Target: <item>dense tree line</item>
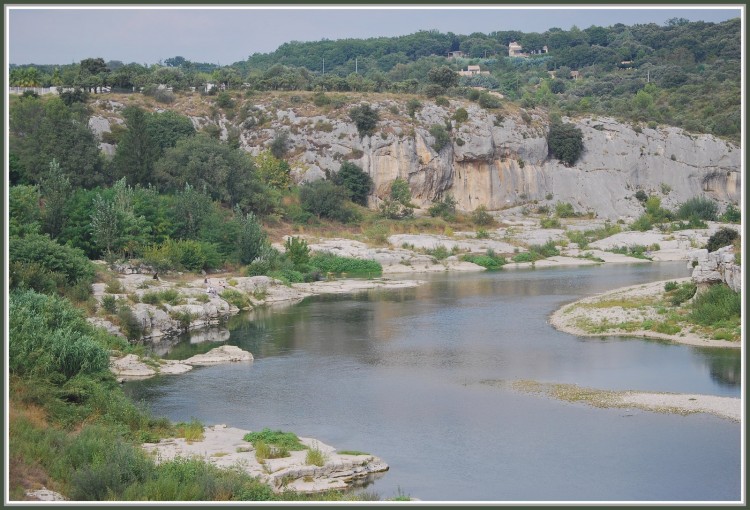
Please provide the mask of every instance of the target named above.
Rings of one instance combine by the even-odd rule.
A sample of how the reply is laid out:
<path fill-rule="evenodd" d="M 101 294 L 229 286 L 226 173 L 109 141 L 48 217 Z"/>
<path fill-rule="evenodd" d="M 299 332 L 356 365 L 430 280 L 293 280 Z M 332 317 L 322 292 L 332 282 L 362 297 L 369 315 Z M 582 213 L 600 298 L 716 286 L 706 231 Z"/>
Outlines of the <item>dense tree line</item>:
<path fill-rule="evenodd" d="M 537 106 L 552 108 L 568 114 L 585 113 L 607 114 L 639 121 L 670 124 L 738 139 L 740 130 L 740 19 L 734 19 L 719 24 L 673 19 L 662 26 L 655 24 L 597 26 L 564 30 L 554 27 L 540 34 L 509 31 L 463 35 L 426 30 L 405 36 L 284 43 L 275 52 L 249 55 L 248 59 L 228 66 L 194 63 L 178 55 L 153 66 L 89 58 L 77 64 L 58 66 L 10 66 L 10 85 L 25 86 L 63 85 L 97 92 L 102 85 L 156 94 L 157 85 L 164 85 L 176 92 L 213 83 L 232 89 L 243 87 L 255 90 L 308 90 L 373 92 L 425 93 L 432 98 L 439 93 L 461 93 L 461 87 L 479 86 L 496 90 L 527 108 Z M 458 78 L 457 71 L 476 63 L 491 74 Z M 517 41 L 531 54 L 529 58 L 508 57 L 508 43 Z M 448 52 L 463 51 L 465 58 L 447 59 Z M 571 79 L 571 71 L 578 71 L 579 79 Z"/>

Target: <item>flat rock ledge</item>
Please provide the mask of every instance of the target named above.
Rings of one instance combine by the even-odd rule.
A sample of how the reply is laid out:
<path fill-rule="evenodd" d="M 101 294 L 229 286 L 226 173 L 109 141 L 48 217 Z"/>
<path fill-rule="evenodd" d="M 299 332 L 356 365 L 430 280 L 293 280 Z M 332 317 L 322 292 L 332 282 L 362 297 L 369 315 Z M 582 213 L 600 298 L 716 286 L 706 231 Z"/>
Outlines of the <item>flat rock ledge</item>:
<path fill-rule="evenodd" d="M 742 416 L 742 400 L 738 398 L 699 394 L 687 394 L 662 392 L 618 391 L 585 388 L 570 384 L 560 384 L 523 380 L 514 381 L 494 380 L 486 380 L 481 383 L 492 386 L 508 387 L 521 392 L 546 396 L 570 403 L 586 404 L 594 407 L 636 409 L 660 413 L 686 415 L 698 413 L 706 413 L 740 423 Z"/>
<path fill-rule="evenodd" d="M 616 336 L 639 337 L 671 341 L 677 343 L 705 347 L 742 348 L 742 342 L 712 339 L 689 332 L 682 332 L 678 334 L 669 334 L 648 330 L 624 331 L 613 329 L 603 333 L 589 333 L 576 325 L 578 320 L 584 318 L 594 321 L 606 321 L 615 324 L 636 318 L 640 320 L 658 318 L 655 312 L 643 313 L 630 310 L 617 306 L 594 308 L 585 305 L 612 300 L 646 299 L 660 295 L 667 281 L 674 281 L 680 283 L 690 281 L 690 277 L 673 279 L 619 288 L 607 292 L 584 298 L 563 306 L 551 314 L 548 320 L 549 324 L 561 331 L 578 336 L 597 337 Z"/>
<path fill-rule="evenodd" d="M 189 442 L 182 438 L 164 439 L 157 443 L 147 443 L 142 445 L 143 449 L 153 455 L 158 463 L 180 457 L 185 458 L 196 457 L 222 468 L 238 467 L 267 484 L 276 492 L 291 490 L 307 493 L 321 492 L 332 489 L 341 490 L 349 488 L 355 481 L 385 472 L 390 468 L 383 460 L 373 455 L 357 452 L 357 454 L 337 453 L 335 448 L 314 439 L 300 437 L 300 442 L 309 448 L 321 450 L 326 461 L 322 466 L 308 465 L 305 462 L 307 450 L 291 451 L 289 457 L 274 459 L 268 459 L 261 463 L 256 459 L 254 446 L 242 438 L 251 431 L 220 425 L 215 425 L 204 428 L 204 440 Z"/>
<path fill-rule="evenodd" d="M 149 378 L 158 374 L 167 375 L 173 375 L 185 373 L 195 366 L 204 366 L 235 362 L 252 362 L 254 358 L 252 354 L 235 346 L 225 345 L 213 349 L 206 353 L 193 356 L 185 360 L 162 360 L 144 359 L 134 354 L 130 354 L 120 357 L 110 356 L 110 369 L 121 383 L 126 380 L 136 380 Z"/>
<path fill-rule="evenodd" d="M 35 501 L 65 501 L 68 499 L 61 494 L 43 487 L 41 489 L 33 490 L 29 490 L 25 492 L 26 500 Z"/>

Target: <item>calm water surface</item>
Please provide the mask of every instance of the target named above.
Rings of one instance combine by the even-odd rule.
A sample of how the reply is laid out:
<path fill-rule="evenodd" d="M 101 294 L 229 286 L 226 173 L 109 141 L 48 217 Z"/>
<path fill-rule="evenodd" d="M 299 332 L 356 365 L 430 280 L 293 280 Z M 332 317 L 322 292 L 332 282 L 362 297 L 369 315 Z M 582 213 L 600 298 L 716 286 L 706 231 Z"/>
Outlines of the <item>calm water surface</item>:
<path fill-rule="evenodd" d="M 255 363 L 198 368 L 181 376 L 167 376 L 126 384 L 126 390 L 134 399 L 146 401 L 154 413 L 175 420 L 198 419 L 207 424 L 218 423 L 254 430 L 266 427 L 290 430 L 340 448 L 366 451 L 382 457 L 392 469 L 366 488 L 387 499 L 401 491 L 426 501 L 659 500 L 717 501 L 741 498 L 741 425 L 708 415 L 676 416 L 629 409 L 600 409 L 516 392 L 495 382 L 523 379 L 572 384 L 600 389 L 687 392 L 740 397 L 740 350 L 718 350 L 615 337 L 599 339 L 580 338 L 553 330 L 545 320 L 555 309 L 578 298 L 622 286 L 690 275 L 683 262 L 546 269 L 455 275 L 419 276 L 429 281 L 420 288 L 307 300 L 300 305 L 233 318 L 229 342 L 255 354 Z M 190 345 L 189 340 L 171 350 L 169 357 L 183 358 L 217 344 Z"/>

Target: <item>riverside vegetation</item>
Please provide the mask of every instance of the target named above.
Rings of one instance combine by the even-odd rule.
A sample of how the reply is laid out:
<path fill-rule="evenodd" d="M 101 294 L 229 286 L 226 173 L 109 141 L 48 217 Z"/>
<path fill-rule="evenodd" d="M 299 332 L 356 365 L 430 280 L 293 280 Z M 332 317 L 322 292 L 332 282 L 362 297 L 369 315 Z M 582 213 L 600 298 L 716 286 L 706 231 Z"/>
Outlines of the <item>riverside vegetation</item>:
<path fill-rule="evenodd" d="M 452 196 L 441 197 L 425 215 L 416 214 L 407 182 L 395 179 L 376 211 L 366 207 L 374 182 L 359 166 L 347 161 L 330 178 L 295 185 L 288 160 L 293 151 L 284 132 L 275 133 L 267 148 L 252 156 L 240 149 L 238 132 L 222 138 L 214 123 L 197 130 L 187 116 L 173 111 L 148 111 L 141 99 L 167 106 L 191 94 L 187 87 L 213 79 L 228 85 L 229 91 L 209 94 L 199 107 L 229 117 L 245 116 L 244 127 L 253 131 L 269 121 L 247 101 L 274 90 L 292 91 L 287 100 L 346 113 L 361 135 L 373 135 L 381 112 L 349 103 L 343 92 L 408 95 L 407 109 L 412 117 L 424 101 L 446 102 L 445 96 L 467 99 L 502 116 L 503 108 L 540 107 L 549 110 L 553 119 L 582 112 L 616 114 L 628 119 L 666 122 L 735 139 L 739 136 L 737 67 L 739 62 L 736 20 L 717 25 L 675 22 L 665 26 L 614 27 L 529 34 L 510 32 L 471 37 L 426 32 L 395 39 L 402 49 L 385 57 L 367 56 L 373 65 L 364 77 L 347 74 L 347 45 L 375 48 L 388 40 L 286 44 L 273 54 L 250 56 L 249 61 L 222 68 L 191 63 L 178 56 L 154 68 L 89 59 L 70 66 L 11 66 L 11 82 L 17 86 L 74 85 L 79 88 L 52 98 L 28 93 L 10 100 L 9 276 L 10 498 L 23 499 L 23 488 L 43 484 L 76 500 L 258 500 L 351 497 L 336 491 L 313 497 L 289 492 L 279 494 L 238 470 L 222 470 L 200 461 L 180 459 L 156 465 L 139 450 L 139 443 L 177 436 L 198 441 L 203 426 L 196 422 L 174 424 L 152 415 L 126 399 L 108 368 L 110 353 L 144 353 L 139 325 L 132 315 L 133 295 L 123 295 L 113 268 L 121 262 L 169 277 L 218 271 L 250 276 L 267 275 L 288 284 L 319 280 L 334 274 L 370 278 L 382 274 L 380 263 L 310 251 L 302 235 L 349 237 L 382 247 L 391 234 L 427 232 L 452 236 L 454 231 L 475 230 L 477 238 L 486 238 L 496 219 L 481 205 L 471 212 L 457 210 Z M 738 338 L 738 295 L 716 286 L 687 305 L 672 303 L 688 291 L 686 286 L 670 287 L 663 298 L 651 304 L 661 318 L 651 323 L 651 329 L 713 328 L 717 337 Z M 623 230 L 700 228 L 717 219 L 738 223 L 740 211 L 729 206 L 720 217 L 717 204 L 698 196 L 672 212 L 662 207 L 659 197 L 642 193 L 643 215 L 632 224 L 608 223 L 600 229 L 565 231 L 569 241 L 584 250 L 588 244 Z M 112 157 L 105 157 L 88 125 L 93 103 L 87 92 L 104 83 L 121 87 L 144 86 L 143 95 L 123 110 L 124 124 L 113 128 L 102 141 L 116 146 Z M 438 260 L 454 255 L 492 270 L 510 262 L 532 262 L 559 254 L 563 241 L 519 246 L 519 253 L 462 253 L 438 247 L 426 252 Z M 480 58 L 484 48 L 496 54 L 512 39 L 520 39 L 529 50 L 546 41 L 553 49 L 551 54 L 528 59 Z M 554 122 L 552 139 L 568 149 L 553 155 L 569 166 L 580 153 L 580 133 Z M 559 202 L 551 209 L 539 204 L 536 212 L 545 228 L 563 228 L 562 220 L 576 215 L 571 204 Z M 320 78 L 309 72 L 305 58 L 323 50 L 332 63 L 332 74 Z M 184 298 L 177 289 L 144 292 L 141 302 L 178 304 Z M 491 70 L 490 76 L 460 81 L 454 68 L 476 61 Z M 86 316 L 105 316 L 125 334 L 126 340 L 91 325 Z M 437 123 L 430 130 L 440 151 L 454 131 Z M 429 54 L 464 48 L 472 58 L 450 62 Z M 241 309 L 248 305 L 247 296 L 228 288 L 221 297 Z M 580 86 L 565 77 L 574 66 L 591 77 Z M 685 108 L 683 100 L 707 88 L 716 93 L 699 95 L 700 107 Z M 108 284 L 101 305 L 91 296 L 93 282 Z M 643 68 L 661 72 L 658 84 L 643 84 Z M 506 102 L 472 88 L 476 84 L 504 93 Z M 273 64 L 283 52 L 293 54 L 294 67 Z M 616 70 L 619 61 L 632 59 L 635 72 Z M 734 243 L 739 257 L 739 240 L 726 233 L 717 243 Z M 267 437 L 268 456 L 284 450 Z M 643 255 L 647 249 L 625 247 L 628 255 Z M 465 109 L 452 118 L 457 124 L 466 120 Z M 155 84 L 168 84 L 173 90 L 163 92 Z M 310 464 L 321 462 L 311 449 Z M 668 61 L 676 53 L 681 65 Z M 245 78 L 251 87 L 240 93 Z M 315 129 L 330 130 L 323 121 Z M 105 266 L 91 263 L 104 258 Z"/>

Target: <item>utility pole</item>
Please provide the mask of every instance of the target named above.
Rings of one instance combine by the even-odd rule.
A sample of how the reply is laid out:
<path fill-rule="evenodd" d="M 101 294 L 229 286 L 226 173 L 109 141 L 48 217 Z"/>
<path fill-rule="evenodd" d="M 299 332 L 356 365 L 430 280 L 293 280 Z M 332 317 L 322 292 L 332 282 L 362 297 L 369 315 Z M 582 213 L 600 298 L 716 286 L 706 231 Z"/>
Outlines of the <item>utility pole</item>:
<path fill-rule="evenodd" d="M 325 60 L 323 57 L 323 62 L 322 75 L 326 74 L 325 73 Z"/>
<path fill-rule="evenodd" d="M 650 81 L 650 70 L 647 70 L 647 83 L 651 82 Z"/>
<path fill-rule="evenodd" d="M 358 74 L 358 59 L 359 58 L 355 57 L 355 74 Z"/>

